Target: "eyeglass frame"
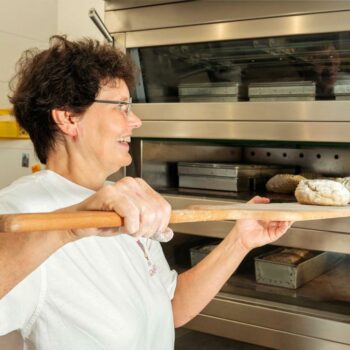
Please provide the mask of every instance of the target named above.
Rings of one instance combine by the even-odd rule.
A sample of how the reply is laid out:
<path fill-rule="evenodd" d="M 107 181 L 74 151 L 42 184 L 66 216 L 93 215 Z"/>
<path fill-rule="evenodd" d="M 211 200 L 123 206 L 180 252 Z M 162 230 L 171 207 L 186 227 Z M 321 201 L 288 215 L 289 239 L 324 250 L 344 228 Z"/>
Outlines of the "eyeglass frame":
<path fill-rule="evenodd" d="M 95 99 L 94 102 L 98 103 L 111 104 L 118 105 L 127 106 L 127 109 L 124 111 L 121 107 L 117 109 L 123 112 L 128 116 L 130 115 L 130 113 L 132 106 L 132 97 L 130 97 L 129 96 L 128 101 L 118 101 L 99 99 Z"/>

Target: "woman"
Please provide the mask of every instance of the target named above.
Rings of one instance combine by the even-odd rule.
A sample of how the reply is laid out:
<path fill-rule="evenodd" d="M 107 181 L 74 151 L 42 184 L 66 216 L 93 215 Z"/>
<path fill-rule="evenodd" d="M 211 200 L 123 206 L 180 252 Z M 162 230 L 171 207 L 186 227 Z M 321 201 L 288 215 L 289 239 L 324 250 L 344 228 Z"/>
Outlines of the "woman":
<path fill-rule="evenodd" d="M 85 229 L 24 234 L 0 234 L 0 297 L 0 335 L 19 329 L 26 344 L 36 349 L 64 350 L 73 349 L 138 349 L 161 350 L 172 349 L 174 344 L 174 327 L 182 326 L 199 313 L 215 295 L 251 249 L 271 242 L 281 236 L 289 226 L 290 222 L 257 222 L 253 220 L 239 221 L 218 247 L 195 267 L 179 275 L 168 266 L 159 243 L 148 238 L 160 232 L 170 234 L 167 228 L 171 209 L 168 203 L 141 179 L 125 178 L 112 185 L 105 183 L 105 179 L 121 167 L 130 164 L 129 145 L 132 130 L 141 126 L 141 122 L 131 109 L 130 91 L 133 83 L 132 63 L 120 52 L 109 46 L 90 40 L 71 42 L 58 36 L 52 38 L 50 49 L 39 52 L 27 51 L 20 61 L 16 83 L 11 99 L 18 122 L 29 133 L 40 161 L 46 164 L 46 170 L 20 179 L 0 192 L 0 213 L 93 210 L 113 210 L 125 218 L 125 226 L 121 231 L 116 229 Z M 267 203 L 268 199 L 256 198 L 255 202 Z"/>

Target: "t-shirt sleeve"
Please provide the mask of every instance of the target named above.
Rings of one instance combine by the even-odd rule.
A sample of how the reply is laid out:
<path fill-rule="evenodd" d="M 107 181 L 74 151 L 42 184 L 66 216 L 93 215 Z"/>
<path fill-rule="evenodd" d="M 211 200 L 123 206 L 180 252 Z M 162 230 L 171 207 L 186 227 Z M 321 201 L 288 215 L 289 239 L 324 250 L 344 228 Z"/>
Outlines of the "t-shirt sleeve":
<path fill-rule="evenodd" d="M 30 328 L 35 319 L 41 295 L 42 285 L 42 269 L 40 268 L 30 274 L 1 299 L 0 300 L 0 336 L 7 334 L 15 330 L 20 330 L 23 332 L 27 332 L 28 327 Z"/>
<path fill-rule="evenodd" d="M 178 274 L 175 270 L 171 270 L 167 261 L 164 255 L 164 253 L 160 243 L 154 240 L 149 240 L 148 247 L 151 258 L 157 268 L 157 272 L 159 276 L 162 283 L 166 289 L 170 298 L 173 299 L 176 287 Z"/>
<path fill-rule="evenodd" d="M 0 300 L 0 336 L 7 334 L 14 330 L 19 330 L 24 331 L 29 328 L 34 320 L 42 293 L 42 286 L 43 288 L 42 280 L 43 268 L 38 268 L 31 273 L 4 296 Z M 15 208 L 0 199 L 0 214 L 11 213 L 16 212 Z"/>

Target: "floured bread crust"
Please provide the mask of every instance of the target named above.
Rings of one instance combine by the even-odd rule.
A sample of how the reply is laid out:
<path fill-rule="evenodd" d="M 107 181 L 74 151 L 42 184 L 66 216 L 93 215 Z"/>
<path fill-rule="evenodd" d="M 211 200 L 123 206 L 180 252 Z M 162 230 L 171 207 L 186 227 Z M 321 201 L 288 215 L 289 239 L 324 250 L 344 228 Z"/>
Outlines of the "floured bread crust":
<path fill-rule="evenodd" d="M 344 177 L 342 178 L 336 178 L 336 181 L 340 183 L 346 188 L 347 188 L 348 191 L 350 191 L 350 177 Z"/>
<path fill-rule="evenodd" d="M 348 190 L 341 184 L 335 181 L 329 180 L 320 179 L 318 180 L 304 180 L 300 182 L 295 191 L 295 196 L 298 202 L 302 204 L 324 205 L 339 206 L 347 205 L 350 199 L 350 194 Z"/>
<path fill-rule="evenodd" d="M 300 181 L 305 180 L 306 178 L 300 175 L 286 174 L 278 174 L 270 178 L 266 184 L 266 188 L 269 192 L 280 193 L 286 193 L 284 194 L 294 193 L 295 190 Z"/>

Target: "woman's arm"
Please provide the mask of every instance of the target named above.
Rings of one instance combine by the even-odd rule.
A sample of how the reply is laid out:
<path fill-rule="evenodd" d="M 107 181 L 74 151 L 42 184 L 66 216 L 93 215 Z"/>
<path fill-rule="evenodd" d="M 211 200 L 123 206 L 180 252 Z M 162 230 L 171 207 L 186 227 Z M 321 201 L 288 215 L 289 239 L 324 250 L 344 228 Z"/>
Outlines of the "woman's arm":
<path fill-rule="evenodd" d="M 178 276 L 177 284 L 174 297 L 172 301 L 173 313 L 175 327 L 179 327 L 185 324 L 197 315 L 210 301 L 219 291 L 223 285 L 237 268 L 248 252 L 252 249 L 272 242 L 284 234 L 290 226 L 291 222 L 269 222 L 250 220 L 238 220 L 232 230 L 220 244 L 207 256 L 195 266 Z M 267 203 L 269 199 L 257 197 L 252 202 L 259 203 Z"/>
<path fill-rule="evenodd" d="M 16 233 L 0 233 L 0 299 L 4 296 L 16 285 L 21 281 L 30 273 L 33 271 L 54 252 L 65 244 L 69 242 L 74 238 L 66 231 L 52 231 L 50 232 Z"/>
<path fill-rule="evenodd" d="M 124 225 L 123 232 L 133 235 L 151 237 L 153 234 L 166 231 L 170 219 L 171 207 L 158 193 L 154 191 L 141 179 L 135 179 L 127 177 L 112 185 L 106 186 L 84 201 L 73 206 L 57 210 L 71 212 L 85 210 L 102 210 L 115 211 L 124 218 Z M 81 238 L 91 236 L 111 236 L 120 233 L 116 228 L 89 228 L 87 229 L 75 229 L 64 231 L 34 232 L 28 233 L 0 233 L 0 299 L 5 295 L 58 249 L 68 243 Z"/>

